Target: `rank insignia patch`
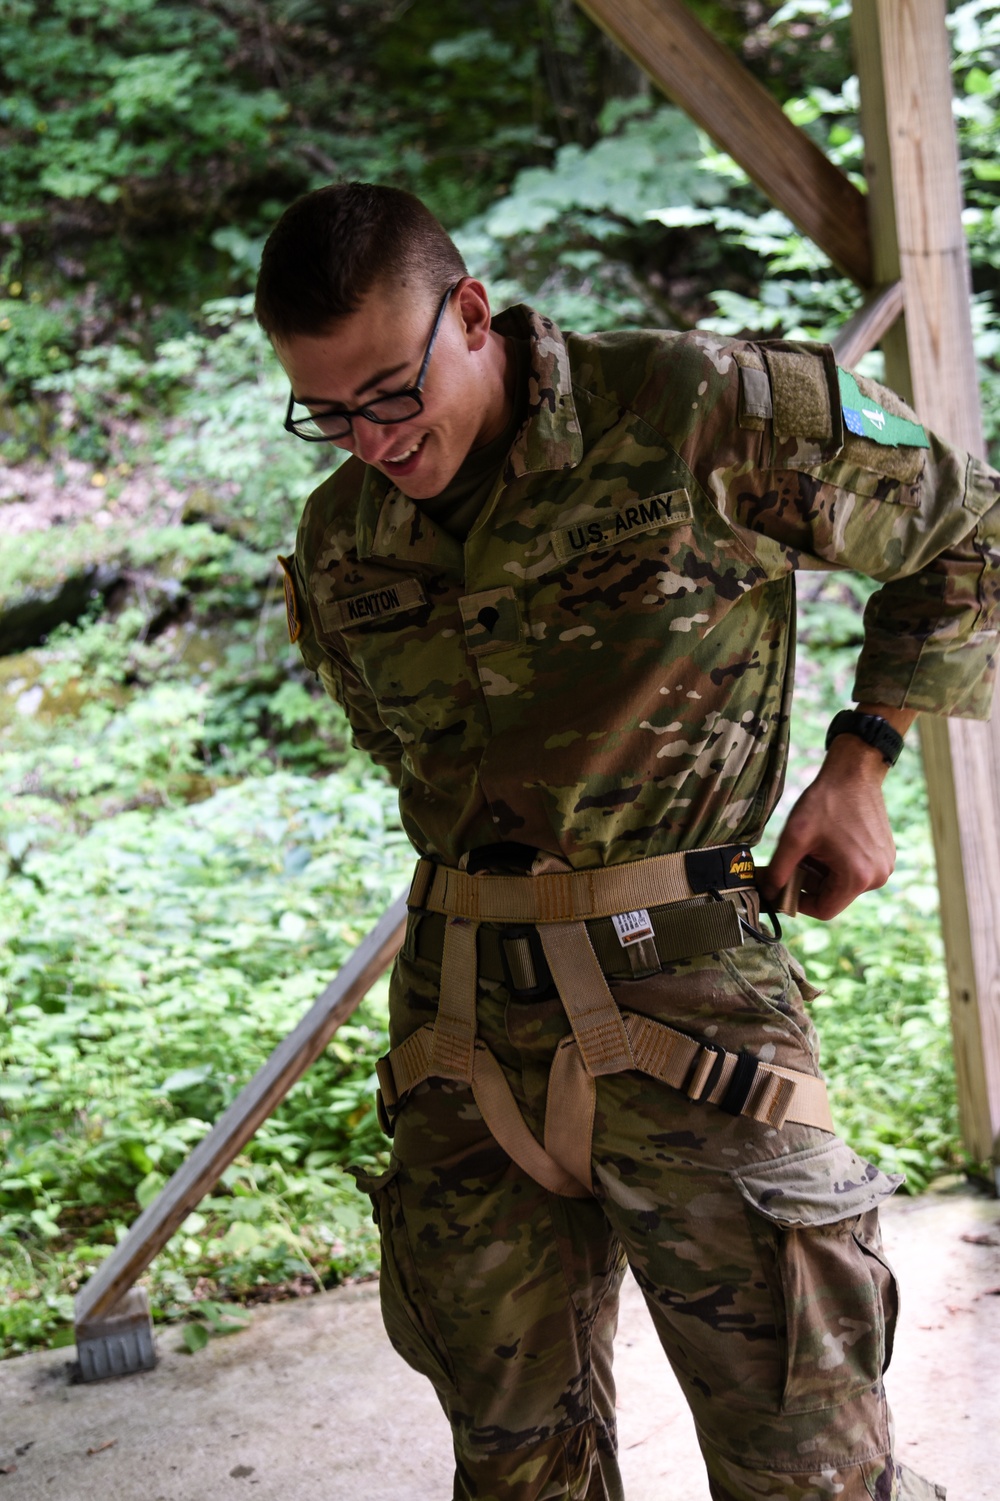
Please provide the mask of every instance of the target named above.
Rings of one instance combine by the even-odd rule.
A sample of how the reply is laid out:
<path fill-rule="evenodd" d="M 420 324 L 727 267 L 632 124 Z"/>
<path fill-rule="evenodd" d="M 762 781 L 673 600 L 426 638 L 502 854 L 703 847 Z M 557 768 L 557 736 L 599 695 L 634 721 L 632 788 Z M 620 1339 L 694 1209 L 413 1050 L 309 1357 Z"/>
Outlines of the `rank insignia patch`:
<path fill-rule="evenodd" d="M 462 597 L 459 602 L 464 624 L 466 645 L 471 654 L 478 656 L 510 648 L 519 644 L 523 635 L 520 613 L 514 588 L 507 586 Z"/>
<path fill-rule="evenodd" d="M 278 561 L 283 571 L 284 594 L 288 629 L 290 641 L 294 644 L 302 634 L 303 627 L 293 570 L 294 558 L 278 555 Z"/>

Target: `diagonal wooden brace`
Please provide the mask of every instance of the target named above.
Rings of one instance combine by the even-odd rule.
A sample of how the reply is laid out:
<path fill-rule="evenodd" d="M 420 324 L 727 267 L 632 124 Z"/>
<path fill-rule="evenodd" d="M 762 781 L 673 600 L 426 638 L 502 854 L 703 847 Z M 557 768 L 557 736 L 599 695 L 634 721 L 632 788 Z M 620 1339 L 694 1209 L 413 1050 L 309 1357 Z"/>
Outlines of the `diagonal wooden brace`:
<path fill-rule="evenodd" d="M 352 1014 L 374 982 L 390 964 L 401 944 L 406 920 L 405 896 L 400 894 L 293 1031 L 279 1046 L 132 1226 L 127 1235 L 75 1297 L 75 1327 L 84 1380 L 98 1378 L 83 1371 L 85 1347 L 99 1376 L 123 1374 L 144 1368 L 146 1341 L 138 1332 L 142 1324 L 139 1309 L 145 1307 L 145 1324 L 150 1322 L 144 1291 L 133 1288 L 134 1282 L 222 1174 L 252 1135 L 326 1046 L 338 1027 Z M 148 1333 L 149 1353 L 152 1349 L 151 1329 Z"/>

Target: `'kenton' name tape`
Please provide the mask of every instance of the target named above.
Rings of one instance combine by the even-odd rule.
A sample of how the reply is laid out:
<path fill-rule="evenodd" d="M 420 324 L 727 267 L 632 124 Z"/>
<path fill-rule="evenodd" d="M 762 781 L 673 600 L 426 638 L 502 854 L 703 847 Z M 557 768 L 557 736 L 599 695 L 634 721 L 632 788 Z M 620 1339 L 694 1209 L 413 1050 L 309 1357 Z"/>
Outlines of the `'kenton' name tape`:
<path fill-rule="evenodd" d="M 376 619 L 384 618 L 426 603 L 426 598 L 422 584 L 416 579 L 410 578 L 318 607 L 323 627 L 343 630 Z"/>
<path fill-rule="evenodd" d="M 623 948 L 653 937 L 653 930 L 647 909 L 637 909 L 639 910 L 611 916 L 620 943 Z"/>

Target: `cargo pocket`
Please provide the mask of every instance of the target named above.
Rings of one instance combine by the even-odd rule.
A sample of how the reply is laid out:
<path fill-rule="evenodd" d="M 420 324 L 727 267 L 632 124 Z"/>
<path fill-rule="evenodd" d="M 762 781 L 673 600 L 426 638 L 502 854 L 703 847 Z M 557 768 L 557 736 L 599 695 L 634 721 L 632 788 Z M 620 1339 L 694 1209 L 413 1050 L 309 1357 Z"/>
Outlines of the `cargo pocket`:
<path fill-rule="evenodd" d="M 374 1220 L 379 1229 L 381 1252 L 380 1281 L 380 1303 L 385 1329 L 394 1348 L 413 1369 L 431 1380 L 443 1402 L 454 1393 L 454 1376 L 451 1363 L 413 1257 L 405 1224 L 400 1178 L 400 1164 L 394 1160 L 383 1174 L 374 1176 L 357 1167 L 351 1169 L 359 1187 L 371 1197 Z"/>
<path fill-rule="evenodd" d="M 868 1389 L 877 1387 L 889 1362 L 898 1308 L 896 1280 L 883 1255 L 876 1208 L 904 1180 L 885 1174 L 836 1139 L 823 1147 L 734 1171 L 732 1176 L 748 1205 L 750 1225 L 773 1300 L 778 1344 L 783 1364 L 781 1410 L 792 1414 L 838 1406 Z"/>
<path fill-rule="evenodd" d="M 791 967 L 793 961 L 783 945 L 749 940 L 736 950 L 723 952 L 719 955 L 722 965 L 744 998 L 755 1010 L 780 1022 L 784 1031 L 811 1056 L 814 1072 L 818 1061 L 819 1045 L 815 1027 L 805 1008 L 807 994 Z"/>

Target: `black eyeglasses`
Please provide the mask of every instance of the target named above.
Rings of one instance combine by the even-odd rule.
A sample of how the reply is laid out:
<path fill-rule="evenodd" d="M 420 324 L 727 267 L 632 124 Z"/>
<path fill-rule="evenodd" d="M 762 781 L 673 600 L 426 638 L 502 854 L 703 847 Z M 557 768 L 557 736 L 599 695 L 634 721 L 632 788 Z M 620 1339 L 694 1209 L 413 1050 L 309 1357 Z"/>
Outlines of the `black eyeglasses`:
<path fill-rule="evenodd" d="M 359 417 L 376 424 L 385 425 L 402 422 L 420 413 L 424 407 L 422 392 L 432 353 L 448 302 L 459 284 L 456 282 L 446 290 L 441 300 L 422 362 L 414 384 L 399 391 L 378 398 L 356 409 L 337 407 L 311 411 L 300 417 L 293 415 L 297 401 L 291 392 L 283 426 L 286 430 L 307 441 L 314 442 L 336 441 L 351 433 L 353 419 Z"/>

